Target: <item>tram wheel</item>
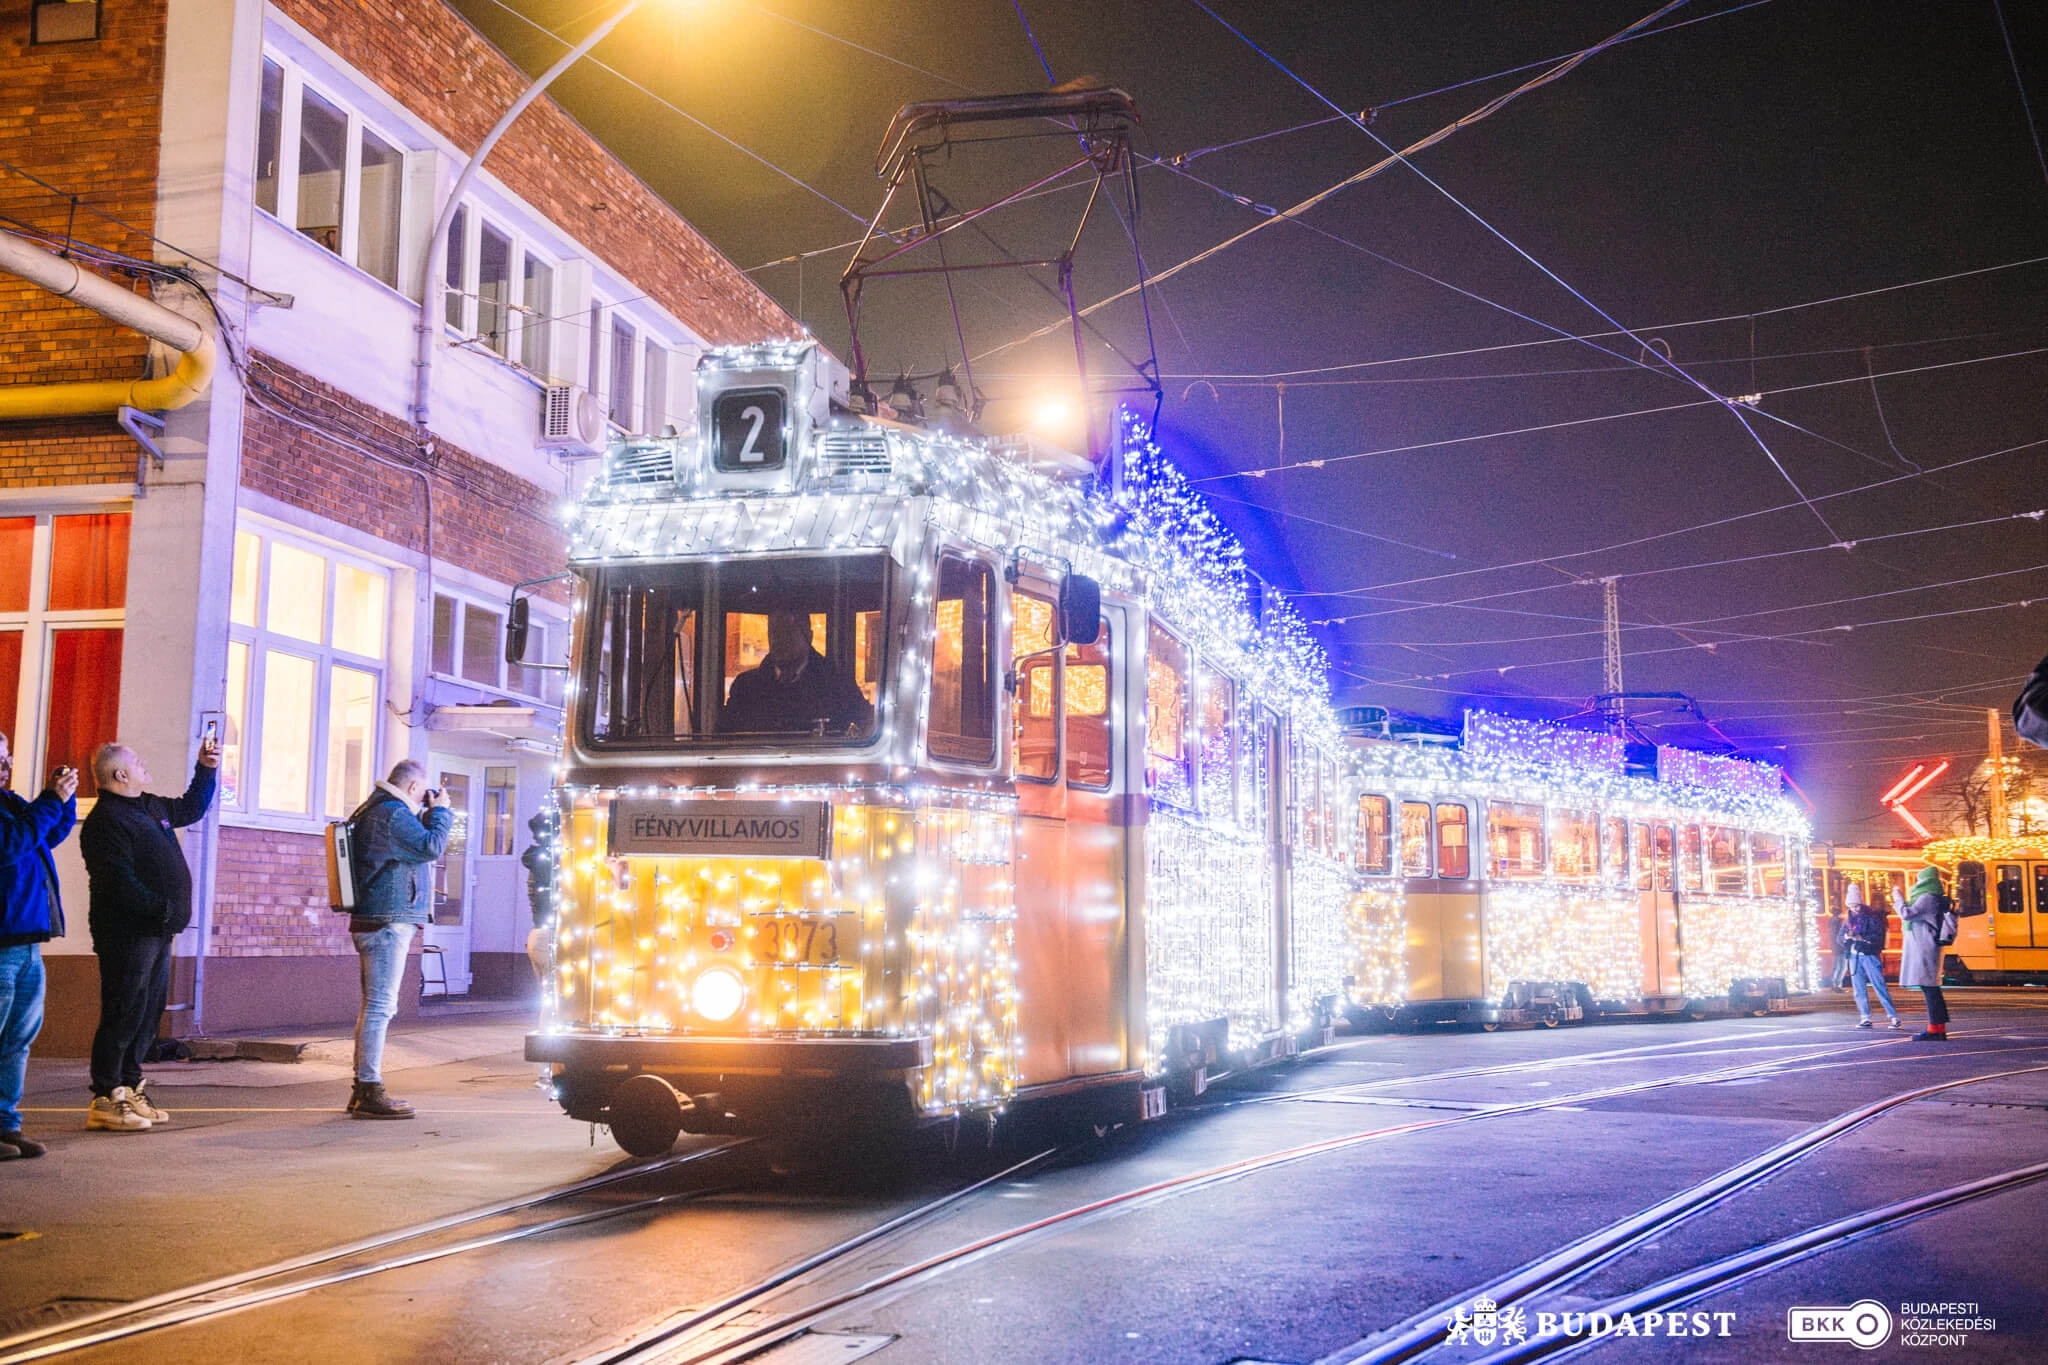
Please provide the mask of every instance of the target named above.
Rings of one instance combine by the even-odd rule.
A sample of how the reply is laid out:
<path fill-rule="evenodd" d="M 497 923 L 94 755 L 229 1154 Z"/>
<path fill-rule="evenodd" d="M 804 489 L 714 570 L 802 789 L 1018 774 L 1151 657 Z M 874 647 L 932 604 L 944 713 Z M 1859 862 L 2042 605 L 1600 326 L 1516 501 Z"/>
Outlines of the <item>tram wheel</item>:
<path fill-rule="evenodd" d="M 1560 1015 L 1555 1012 L 1547 1012 L 1539 1016 L 1538 1021 L 1543 1028 L 1554 1029 L 1558 1027 L 1562 1021 Z"/>
<path fill-rule="evenodd" d="M 1481 1030 L 1488 1033 L 1498 1032 L 1502 1025 L 1497 1021 L 1481 1021 L 1480 1026 Z"/>
<path fill-rule="evenodd" d="M 658 1076 L 643 1074 L 627 1079 L 612 1095 L 608 1109 L 608 1123 L 619 1146 L 632 1156 L 643 1158 L 663 1155 L 671 1149 L 681 1131 L 684 1100 L 670 1085 Z"/>

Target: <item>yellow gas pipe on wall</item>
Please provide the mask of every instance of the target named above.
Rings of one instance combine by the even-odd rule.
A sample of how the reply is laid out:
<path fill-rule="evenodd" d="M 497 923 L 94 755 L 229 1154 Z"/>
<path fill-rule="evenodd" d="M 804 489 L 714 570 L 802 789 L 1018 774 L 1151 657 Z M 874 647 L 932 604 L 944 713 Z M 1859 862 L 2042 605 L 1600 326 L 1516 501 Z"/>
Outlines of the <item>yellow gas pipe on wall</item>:
<path fill-rule="evenodd" d="M 77 382 L 0 387 L 0 420 L 40 419 L 110 413 L 126 407 L 152 412 L 183 408 L 206 392 L 217 360 L 211 325 L 188 318 L 5 230 L 0 230 L 0 268 L 184 353 L 172 373 L 152 379 Z"/>

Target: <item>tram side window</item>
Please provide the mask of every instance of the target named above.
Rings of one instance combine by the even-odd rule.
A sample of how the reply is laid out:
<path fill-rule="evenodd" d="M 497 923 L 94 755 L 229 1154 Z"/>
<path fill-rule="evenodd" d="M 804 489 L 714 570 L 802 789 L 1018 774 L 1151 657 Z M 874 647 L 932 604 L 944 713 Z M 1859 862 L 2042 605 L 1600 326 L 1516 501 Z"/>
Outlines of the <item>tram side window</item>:
<path fill-rule="evenodd" d="M 1367 874 L 1385 875 L 1391 872 L 1391 801 L 1386 796 L 1365 795 L 1358 798 L 1357 837 L 1358 867 Z"/>
<path fill-rule="evenodd" d="M 1269 838 L 1273 829 L 1272 796 L 1272 772 L 1274 721 L 1272 714 L 1254 705 L 1245 711 L 1241 728 L 1241 754 L 1245 779 L 1247 826 L 1263 838 Z"/>
<path fill-rule="evenodd" d="M 934 658 L 930 700 L 928 748 L 935 756 L 981 764 L 993 760 L 995 747 L 992 659 L 994 576 L 987 563 L 950 555 L 940 559 L 935 608 Z"/>
<path fill-rule="evenodd" d="M 1014 775 L 1023 780 L 1049 782 L 1056 777 L 1060 755 L 1059 693 L 1060 685 L 1058 662 L 1054 652 L 1054 605 L 1051 600 L 1019 590 L 1013 594 L 1012 658 L 1018 675 L 1013 706 Z"/>
<path fill-rule="evenodd" d="M 1487 802 L 1488 873 L 1495 878 L 1525 879 L 1542 877 L 1545 867 L 1545 854 L 1543 834 L 1543 807 L 1539 805 L 1503 802 Z"/>
<path fill-rule="evenodd" d="M 1401 806 L 1401 873 L 1406 877 L 1427 878 L 1432 875 L 1431 851 L 1432 835 L 1431 807 L 1426 802 L 1403 802 Z"/>
<path fill-rule="evenodd" d="M 1720 895 L 1740 895 L 1746 892 L 1747 872 L 1741 832 L 1730 828 L 1709 826 L 1705 830 L 1709 891 Z"/>
<path fill-rule="evenodd" d="M 1441 803 L 1436 806 L 1437 828 L 1437 863 L 1439 876 L 1446 879 L 1461 880 L 1471 877 L 1469 812 L 1464 805 L 1456 803 Z"/>
<path fill-rule="evenodd" d="M 1068 770 L 1067 779 L 1069 786 L 1101 790 L 1110 787 L 1113 770 L 1113 754 L 1110 701 L 1113 681 L 1110 624 L 1105 617 L 1095 645 L 1070 644 L 1065 651 L 1063 687 Z"/>
<path fill-rule="evenodd" d="M 1186 744 L 1188 713 L 1187 651 L 1184 645 L 1155 622 L 1149 625 L 1146 670 L 1147 719 L 1147 788 L 1153 799 L 1187 809 L 1194 806 Z"/>
<path fill-rule="evenodd" d="M 1235 688 L 1230 680 L 1204 662 L 1196 669 L 1200 685 L 1198 744 L 1197 753 L 1201 809 L 1206 816 L 1236 824 L 1238 816 L 1234 734 Z"/>
<path fill-rule="evenodd" d="M 1784 895 L 1787 868 L 1785 842 L 1782 836 L 1755 832 L 1750 837 L 1754 863 L 1754 893 L 1766 896 L 1780 896 Z"/>
<path fill-rule="evenodd" d="M 1343 841 L 1338 818 L 1341 806 L 1338 768 L 1326 757 L 1318 753 L 1316 761 L 1318 775 L 1317 798 L 1318 821 L 1323 837 L 1322 853 L 1337 859 L 1343 855 Z"/>
<path fill-rule="evenodd" d="M 1595 881 L 1598 873 L 1598 822 L 1593 812 L 1564 809 L 1552 812 L 1550 867 L 1552 876 L 1561 881 L 1584 883 Z"/>
<path fill-rule="evenodd" d="M 1626 887 L 1629 883 L 1628 848 L 1628 824 L 1622 817 L 1610 817 L 1605 821 L 1602 851 L 1603 865 L 1603 882 L 1614 887 Z"/>
<path fill-rule="evenodd" d="M 2024 887 L 2021 867 L 2017 865 L 1998 865 L 1996 869 L 1996 881 L 1995 900 L 1997 912 L 2001 914 L 2022 914 L 2025 910 Z"/>
<path fill-rule="evenodd" d="M 1696 825 L 1686 825 L 1680 831 L 1680 884 L 1683 890 L 1696 893 L 1705 890 L 1705 880 L 1702 860 L 1703 848 L 1700 828 Z"/>
<path fill-rule="evenodd" d="M 2035 874 L 2034 903 L 2036 912 L 2041 913 L 2048 908 L 2048 864 L 2036 864 L 2034 870 Z"/>

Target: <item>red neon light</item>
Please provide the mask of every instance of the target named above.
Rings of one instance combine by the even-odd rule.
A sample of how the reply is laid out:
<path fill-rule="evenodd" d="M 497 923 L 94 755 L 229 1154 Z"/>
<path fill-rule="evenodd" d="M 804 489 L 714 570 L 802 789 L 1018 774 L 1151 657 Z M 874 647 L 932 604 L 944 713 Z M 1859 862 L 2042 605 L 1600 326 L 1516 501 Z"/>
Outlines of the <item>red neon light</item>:
<path fill-rule="evenodd" d="M 1916 766 L 1880 799 L 1880 804 L 1902 820 L 1923 840 L 1932 838 L 1932 832 L 1906 808 L 1905 803 L 1927 788 L 1931 783 L 1951 766 L 1949 760 L 1943 760 L 1931 770 L 1927 770 L 1924 764 Z"/>
<path fill-rule="evenodd" d="M 1891 805 L 1900 792 L 1924 770 L 1925 764 L 1917 765 L 1889 791 L 1879 798 L 1881 806 Z"/>

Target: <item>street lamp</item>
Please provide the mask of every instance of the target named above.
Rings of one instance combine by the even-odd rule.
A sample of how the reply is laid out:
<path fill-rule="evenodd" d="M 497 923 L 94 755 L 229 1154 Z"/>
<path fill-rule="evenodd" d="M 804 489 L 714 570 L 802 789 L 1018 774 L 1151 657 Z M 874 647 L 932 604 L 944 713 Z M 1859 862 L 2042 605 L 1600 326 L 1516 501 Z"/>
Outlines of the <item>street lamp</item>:
<path fill-rule="evenodd" d="M 510 106 L 487 133 L 458 176 L 434 223 L 423 269 L 416 347 L 416 384 L 412 415 L 416 426 L 424 433 L 428 427 L 435 337 L 441 327 L 444 305 L 448 230 L 464 194 L 487 156 L 518 116 L 566 70 L 586 54 L 642 4 L 644 0 L 629 0 L 541 75 Z"/>

